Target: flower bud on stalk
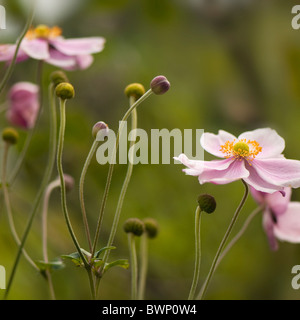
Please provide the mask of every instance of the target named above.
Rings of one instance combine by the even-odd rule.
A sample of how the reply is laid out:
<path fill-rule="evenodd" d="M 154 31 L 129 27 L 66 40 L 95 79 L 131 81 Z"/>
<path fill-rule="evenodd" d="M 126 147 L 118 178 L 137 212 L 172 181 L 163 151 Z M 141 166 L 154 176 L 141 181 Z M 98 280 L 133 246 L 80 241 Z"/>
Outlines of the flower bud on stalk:
<path fill-rule="evenodd" d="M 137 218 L 131 218 L 127 220 L 126 219 L 124 226 L 123 225 L 125 233 L 132 233 L 136 236 L 141 236 L 143 233 L 145 229 L 144 223 L 139 219 Z"/>
<path fill-rule="evenodd" d="M 17 143 L 19 136 L 18 132 L 13 128 L 9 127 L 8 127 L 2 131 L 2 139 L 7 143 L 13 145 Z"/>
<path fill-rule="evenodd" d="M 75 92 L 74 88 L 71 84 L 66 82 L 62 82 L 56 86 L 55 92 L 57 96 L 63 100 L 71 99 L 74 98 L 75 94 Z"/>
<path fill-rule="evenodd" d="M 133 97 L 135 98 L 135 102 L 136 101 L 142 96 L 145 94 L 145 89 L 143 85 L 138 83 L 134 83 L 127 85 L 124 91 L 125 94 L 128 98 Z"/>
<path fill-rule="evenodd" d="M 161 75 L 156 77 L 151 81 L 150 86 L 154 94 L 159 95 L 161 95 L 165 93 L 169 90 L 170 86 L 170 83 L 165 76 L 164 76 Z"/>
<path fill-rule="evenodd" d="M 101 121 L 98 122 L 93 126 L 92 131 L 92 135 L 95 140 L 97 137 L 98 132 L 102 132 L 101 133 L 104 137 L 108 135 L 109 128 L 107 124 L 105 122 Z"/>
<path fill-rule="evenodd" d="M 200 194 L 198 198 L 198 204 L 200 208 L 200 210 L 205 212 L 209 214 L 214 212 L 216 208 L 216 202 L 214 197 L 208 194 Z"/>
<path fill-rule="evenodd" d="M 50 78 L 50 80 L 53 84 L 55 88 L 58 84 L 59 84 L 63 82 L 68 83 L 69 81 L 65 73 L 64 72 L 59 70 L 60 71 L 55 71 L 51 73 Z"/>

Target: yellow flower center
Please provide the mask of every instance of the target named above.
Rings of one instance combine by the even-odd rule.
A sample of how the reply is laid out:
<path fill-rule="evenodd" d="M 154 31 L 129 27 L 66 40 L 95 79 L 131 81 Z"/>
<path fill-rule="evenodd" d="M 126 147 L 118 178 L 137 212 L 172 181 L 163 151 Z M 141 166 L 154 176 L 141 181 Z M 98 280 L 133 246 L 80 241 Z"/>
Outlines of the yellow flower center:
<path fill-rule="evenodd" d="M 250 165 L 252 164 L 248 161 L 253 161 L 253 160 L 256 156 L 256 155 L 262 151 L 262 147 L 260 147 L 258 142 L 254 140 L 253 141 L 244 139 L 242 139 L 236 142 L 236 140 L 232 141 L 228 141 L 223 145 L 221 145 L 220 151 L 225 154 L 225 158 L 229 158 L 233 157 L 241 161 L 242 159 L 246 159 Z"/>
<path fill-rule="evenodd" d="M 40 24 L 35 28 L 30 28 L 26 34 L 26 38 L 31 40 L 33 39 L 40 38 L 45 39 L 54 38 L 60 36 L 62 33 L 62 29 L 56 26 L 55 26 L 51 28 L 45 25 Z"/>

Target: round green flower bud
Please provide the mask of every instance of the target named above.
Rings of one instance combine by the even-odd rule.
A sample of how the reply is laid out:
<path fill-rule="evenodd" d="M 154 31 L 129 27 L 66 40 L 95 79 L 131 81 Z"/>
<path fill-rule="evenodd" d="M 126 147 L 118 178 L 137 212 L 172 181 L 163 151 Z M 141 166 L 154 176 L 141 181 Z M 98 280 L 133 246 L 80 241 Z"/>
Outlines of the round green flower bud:
<path fill-rule="evenodd" d="M 147 218 L 143 220 L 145 226 L 145 230 L 149 238 L 155 238 L 157 236 L 159 228 L 158 224 L 156 220 L 151 218 Z"/>
<path fill-rule="evenodd" d="M 137 100 L 142 96 L 145 94 L 145 89 L 143 85 L 138 83 L 133 83 L 126 86 L 126 87 L 124 91 L 125 95 L 129 98 L 130 97 L 134 97 L 136 101 Z"/>
<path fill-rule="evenodd" d="M 66 75 L 63 71 L 57 70 L 59 71 L 56 71 L 52 72 L 50 76 L 50 81 L 54 84 L 54 88 L 55 87 L 59 84 L 63 82 L 64 82 L 68 83 L 69 81 Z"/>
<path fill-rule="evenodd" d="M 96 139 L 98 132 L 101 131 L 101 132 L 101 136 L 103 134 L 104 137 L 107 136 L 107 135 L 109 131 L 108 125 L 104 122 L 102 121 L 97 122 L 93 127 L 92 130 L 92 135 L 94 139 Z M 102 131 L 100 130 L 104 130 Z"/>
<path fill-rule="evenodd" d="M 10 144 L 16 144 L 19 138 L 19 134 L 18 133 L 15 129 L 11 127 L 6 127 L 2 132 L 2 139 L 6 142 Z"/>
<path fill-rule="evenodd" d="M 137 218 L 131 218 L 127 220 L 126 220 L 123 227 L 125 232 L 128 233 L 132 233 L 137 236 L 141 236 L 143 233 L 145 229 L 144 223 L 139 219 Z"/>
<path fill-rule="evenodd" d="M 71 84 L 66 82 L 63 82 L 57 85 L 55 90 L 57 97 L 61 98 L 62 100 L 71 99 L 75 96 L 75 92 L 74 88 Z"/>
<path fill-rule="evenodd" d="M 214 197 L 208 194 L 200 194 L 198 198 L 198 203 L 201 211 L 203 211 L 209 214 L 214 212 L 216 208 L 216 202 Z"/>
<path fill-rule="evenodd" d="M 170 84 L 166 77 L 161 75 L 156 77 L 151 81 L 150 86 L 154 94 L 159 95 L 161 95 L 165 93 L 169 90 L 170 86 Z"/>

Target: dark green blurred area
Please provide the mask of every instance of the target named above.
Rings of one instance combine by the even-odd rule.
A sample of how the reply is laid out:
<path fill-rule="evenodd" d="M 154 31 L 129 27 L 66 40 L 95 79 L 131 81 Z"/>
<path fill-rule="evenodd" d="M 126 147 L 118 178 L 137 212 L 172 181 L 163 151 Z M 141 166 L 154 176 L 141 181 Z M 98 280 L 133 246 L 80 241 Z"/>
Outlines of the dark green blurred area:
<path fill-rule="evenodd" d="M 267 126 L 275 129 L 286 141 L 286 158 L 300 159 L 299 138 L 300 98 L 300 32 L 291 28 L 291 11 L 294 1 L 249 1 L 248 5 L 235 5 L 226 10 L 219 5 L 199 5 L 200 1 L 136 0 L 81 1 L 80 6 L 60 24 L 66 37 L 104 36 L 107 41 L 104 51 L 94 56 L 95 60 L 90 69 L 66 73 L 76 90 L 76 98 L 67 104 L 67 122 L 64 152 L 64 171 L 74 177 L 77 186 L 67 196 L 72 223 L 82 247 L 87 248 L 78 199 L 78 186 L 81 170 L 92 143 L 91 129 L 96 122 L 103 120 L 116 132 L 120 120 L 128 107 L 128 101 L 123 92 L 128 83 L 141 82 L 147 90 L 153 77 L 162 74 L 169 78 L 171 90 L 163 96 L 152 96 L 138 108 L 138 126 L 150 133 L 151 129 L 202 129 L 215 134 L 220 128 L 237 135 L 245 131 Z M 217 201 L 217 210 L 211 215 L 202 216 L 202 260 L 201 283 L 206 275 L 221 239 L 243 194 L 242 182 L 221 186 L 207 184 L 200 186 L 195 177 L 185 176 L 182 165 L 139 165 L 135 166 L 124 204 L 115 243 L 116 249 L 111 254 L 111 259 L 129 258 L 127 238 L 122 229 L 123 222 L 130 217 L 155 218 L 160 226 L 159 236 L 149 242 L 149 264 L 146 299 L 187 299 L 192 279 L 194 263 L 194 215 L 198 195 L 205 192 L 214 195 Z M 254 220 L 243 237 L 232 249 L 219 267 L 207 292 L 206 299 L 300 299 L 300 292 L 291 288 L 292 267 L 300 263 L 300 246 L 296 244 L 280 243 L 278 252 L 271 252 L 263 228 L 261 214 Z M 47 161 L 49 131 L 48 127 L 47 90 L 49 75 L 56 67 L 44 65 L 44 110 L 25 163 L 11 195 L 17 229 L 22 235 Z M 75 251 L 62 215 L 59 190 L 52 194 L 49 210 L 49 259 Z M 90 299 L 89 284 L 85 271 L 66 262 L 66 268 L 53 273 L 54 288 L 58 299 Z M 48 299 L 48 289 L 45 281 L 22 258 L 9 299 Z M 94 158 L 88 171 L 85 187 L 85 200 L 91 229 L 94 233 L 107 174 L 108 166 L 100 166 Z M 112 268 L 101 281 L 100 299 L 130 299 L 130 270 Z M 117 165 L 115 170 L 100 236 L 99 248 L 106 245 L 121 186 L 127 169 L 126 165 Z M 18 250 L 9 231 L 4 208 L 1 202 L 0 225 L 0 264 L 6 267 L 8 277 Z M 37 260 L 42 259 L 41 228 L 41 216 L 37 215 L 25 248 Z M 8 87 L 18 81 L 36 81 L 37 62 L 29 60 L 17 65 Z M 26 18 L 18 5 L 10 0 L 6 11 L 18 22 L 20 31 Z M 250 196 L 233 233 L 237 232 L 247 216 L 256 206 Z M 292 199 L 300 201 L 300 191 L 294 189 Z M 15 163 L 17 151 L 11 154 L 10 168 Z M 4 40 L 11 43 L 17 38 L 17 34 Z M 2 115 L 1 126 L 8 125 Z M 20 132 L 23 141 L 27 133 Z M 43 23 L 36 17 L 35 23 Z"/>

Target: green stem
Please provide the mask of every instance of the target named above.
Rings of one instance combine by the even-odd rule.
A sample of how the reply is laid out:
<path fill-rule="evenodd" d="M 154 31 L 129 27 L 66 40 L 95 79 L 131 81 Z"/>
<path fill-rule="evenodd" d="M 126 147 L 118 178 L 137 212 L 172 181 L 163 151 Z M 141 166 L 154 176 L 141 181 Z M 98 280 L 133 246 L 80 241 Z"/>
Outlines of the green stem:
<path fill-rule="evenodd" d="M 71 224 L 67 207 L 65 182 L 62 163 L 62 159 L 64 140 L 65 129 L 66 119 L 65 110 L 66 104 L 66 100 L 60 99 L 60 124 L 58 141 L 57 156 L 57 169 L 59 174 L 61 186 L 61 197 L 62 209 L 63 213 L 67 226 L 69 232 L 75 246 L 80 256 L 87 271 L 89 279 L 91 290 L 92 298 L 95 299 L 95 295 L 94 280 L 91 271 L 91 267 L 85 256 L 82 251 Z"/>
<path fill-rule="evenodd" d="M 60 186 L 60 181 L 57 179 L 49 184 L 45 192 L 44 196 L 42 212 L 42 238 L 43 258 L 45 263 L 49 262 L 48 256 L 47 243 L 47 224 L 48 208 L 50 196 L 53 190 L 54 189 Z M 45 273 L 49 288 L 50 295 L 52 300 L 55 300 L 55 294 L 52 279 L 51 274 L 49 270 L 46 270 Z"/>
<path fill-rule="evenodd" d="M 9 226 L 14 239 L 17 245 L 20 246 L 21 242 L 15 227 L 11 206 L 8 189 L 7 190 L 6 173 L 7 162 L 8 156 L 8 152 L 10 145 L 9 143 L 5 143 L 3 155 L 2 174 L 2 182 L 4 198 L 7 213 L 8 217 Z M 23 247 L 22 252 L 27 261 L 33 266 L 35 270 L 39 271 L 39 269 L 31 258 L 28 254 L 24 248 Z"/>
<path fill-rule="evenodd" d="M 44 176 L 34 202 L 29 218 L 28 222 L 25 229 L 13 267 L 8 283 L 7 288 L 5 292 L 5 299 L 7 298 L 18 266 L 22 251 L 26 241 L 34 219 L 40 204 L 41 199 L 48 184 L 52 173 L 55 161 L 56 145 L 56 112 L 53 95 L 54 95 L 53 89 L 53 85 L 50 85 L 49 88 L 50 99 L 51 103 L 49 104 L 50 110 L 50 128 L 49 151 L 50 149 L 47 166 L 45 170 Z"/>
<path fill-rule="evenodd" d="M 130 253 L 131 271 L 131 299 L 133 300 L 137 300 L 137 283 L 138 271 L 137 258 L 135 240 L 135 236 L 132 232 L 128 233 L 128 240 Z"/>
<path fill-rule="evenodd" d="M 25 36 L 28 30 L 32 24 L 33 19 L 35 10 L 36 1 L 34 0 L 33 0 L 29 15 L 24 28 L 16 43 L 16 47 L 13 58 L 1 82 L 0 87 L 0 95 L 3 90 L 5 86 L 9 80 L 13 72 L 14 67 L 16 62 L 17 56 L 21 43 Z"/>
<path fill-rule="evenodd" d="M 264 206 L 262 205 L 260 206 L 258 206 L 248 217 L 240 230 L 236 235 L 228 244 L 224 249 L 217 262 L 217 267 L 221 261 L 229 251 L 234 245 L 241 237 L 244 233 L 253 219 L 257 214 L 263 210 Z"/>
<path fill-rule="evenodd" d="M 140 254 L 140 272 L 139 277 L 138 296 L 138 300 L 143 300 L 145 295 L 146 281 L 147 277 L 148 261 L 148 236 L 146 232 L 144 232 L 141 237 Z"/>
<path fill-rule="evenodd" d="M 90 232 L 84 201 L 84 182 L 87 170 L 94 155 L 99 144 L 99 142 L 95 139 L 85 162 L 80 178 L 79 187 L 79 196 L 81 209 L 83 220 L 84 225 L 87 238 L 90 250 L 91 252 L 92 250 L 92 244 Z"/>
<path fill-rule="evenodd" d="M 196 210 L 195 217 L 195 261 L 194 274 L 192 283 L 189 295 L 188 300 L 192 300 L 195 298 L 195 294 L 199 280 L 200 273 L 201 253 L 201 239 L 200 235 L 201 217 L 201 210 L 199 206 L 198 206 Z"/>
<path fill-rule="evenodd" d="M 114 148 L 112 155 L 111 161 L 109 167 L 107 179 L 100 209 L 96 230 L 94 241 L 93 245 L 92 256 L 93 257 L 96 250 L 98 240 L 104 212 L 109 191 L 113 173 L 114 167 L 114 162 L 119 144 L 120 135 L 124 127 L 124 123 L 132 112 L 134 110 L 145 100 L 153 93 L 150 88 L 142 97 L 132 104 L 123 117 L 118 131 Z M 109 239 L 108 243 L 112 243 L 114 236 L 117 222 L 117 218 L 115 216 L 112 229 Z M 108 257 L 109 250 L 105 252 L 106 258 Z M 118 202 L 123 201 L 121 198 Z"/>
<path fill-rule="evenodd" d="M 217 263 L 220 255 L 229 236 L 241 210 L 243 207 L 247 198 L 249 192 L 249 188 L 247 184 L 243 179 L 242 181 L 243 183 L 245 188 L 245 192 L 241 201 L 237 209 L 236 210 L 234 215 L 223 238 L 218 249 L 213 261 L 212 265 L 210 269 L 207 277 L 204 284 L 201 289 L 197 297 L 197 299 L 201 300 L 204 296 L 210 281 L 216 269 Z"/>

